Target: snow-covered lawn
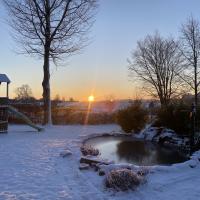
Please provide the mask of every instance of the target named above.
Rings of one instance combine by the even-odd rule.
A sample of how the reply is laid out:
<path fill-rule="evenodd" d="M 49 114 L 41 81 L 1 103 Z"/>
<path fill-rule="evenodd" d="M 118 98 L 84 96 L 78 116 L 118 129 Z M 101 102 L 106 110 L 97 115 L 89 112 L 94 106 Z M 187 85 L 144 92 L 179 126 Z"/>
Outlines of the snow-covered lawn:
<path fill-rule="evenodd" d="M 83 135 L 95 133 L 104 133 L 114 131 L 119 131 L 119 127 L 115 125 L 83 126 L 55 126 L 44 129 L 46 130 L 39 134 L 27 126 L 9 126 L 9 130 L 8 134 L 0 134 L 0 200 L 59 200 L 63 199 L 70 200 L 109 200 L 113 199 L 120 200 L 130 199 L 135 200 L 196 200 L 200 199 L 200 164 L 198 160 L 192 162 L 196 165 L 193 169 L 187 164 L 181 164 L 176 166 L 157 168 L 147 176 L 147 183 L 139 187 L 136 191 L 123 193 L 119 193 L 108 192 L 104 187 L 103 183 L 104 177 L 100 177 L 97 173 L 91 170 L 87 171 L 79 171 L 80 146 Z M 71 150 L 73 154 L 64 158 L 59 154 L 67 148 Z"/>

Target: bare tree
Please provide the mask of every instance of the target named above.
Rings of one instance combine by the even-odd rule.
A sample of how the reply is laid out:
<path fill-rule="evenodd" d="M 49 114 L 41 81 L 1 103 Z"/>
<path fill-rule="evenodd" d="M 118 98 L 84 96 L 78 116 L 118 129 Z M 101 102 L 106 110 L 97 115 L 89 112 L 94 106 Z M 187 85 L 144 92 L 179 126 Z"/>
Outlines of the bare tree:
<path fill-rule="evenodd" d="M 178 49 L 178 43 L 171 39 L 170 38 L 166 39 L 162 37 L 157 33 L 153 34 L 155 35 L 150 35 L 146 36 L 144 40 L 138 41 L 136 50 L 132 54 L 131 60 L 129 60 L 129 70 L 134 80 L 142 81 L 146 90 L 149 94 L 155 97 L 159 98 L 161 105 L 168 105 L 170 101 L 171 97 L 177 94 L 178 88 L 180 86 L 178 74 L 182 71 L 181 63 L 182 63 L 181 55 Z"/>
<path fill-rule="evenodd" d="M 16 99 L 20 100 L 24 100 L 29 99 L 33 97 L 32 91 L 29 85 L 25 84 L 23 84 L 23 85 L 15 89 L 16 97 Z"/>
<path fill-rule="evenodd" d="M 15 31 L 14 38 L 22 45 L 23 53 L 27 53 L 33 55 L 38 55 L 43 58 L 43 69 L 44 75 L 42 84 L 43 88 L 44 112 L 44 123 L 47 124 L 47 123 L 51 124 L 50 76 L 50 61 L 56 62 L 61 59 L 71 55 L 80 50 L 86 43 L 87 39 L 86 34 L 91 26 L 93 21 L 92 21 L 95 9 L 97 4 L 97 0 L 3 0 L 9 13 L 10 17 L 9 23 L 14 30 Z"/>
<path fill-rule="evenodd" d="M 194 92 L 195 96 L 195 105 L 197 105 L 198 101 L 198 92 L 199 92 L 198 88 L 200 83 L 199 79 L 200 65 L 200 26 L 199 21 L 191 17 L 187 19 L 187 21 L 182 25 L 181 30 L 181 35 L 180 39 L 181 43 L 180 47 L 183 56 L 185 60 L 185 71 L 183 75 L 181 76 L 183 80 L 187 83 Z"/>

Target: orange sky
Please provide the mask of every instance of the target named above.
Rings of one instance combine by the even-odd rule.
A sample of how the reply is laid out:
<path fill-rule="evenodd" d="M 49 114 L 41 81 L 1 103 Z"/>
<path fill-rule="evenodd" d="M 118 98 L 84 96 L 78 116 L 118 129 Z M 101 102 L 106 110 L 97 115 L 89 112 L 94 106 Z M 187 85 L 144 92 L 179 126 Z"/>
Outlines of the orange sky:
<path fill-rule="evenodd" d="M 127 0 L 125 4 L 123 0 L 108 0 L 110 1 L 100 0 L 100 4 L 95 23 L 90 32 L 90 45 L 84 49 L 82 53 L 74 56 L 67 60 L 60 67 L 51 66 L 51 77 L 52 99 L 58 94 L 62 97 L 68 98 L 72 97 L 77 100 L 83 100 L 87 101 L 88 97 L 92 92 L 96 100 L 103 100 L 108 96 L 112 95 L 117 99 L 125 99 L 138 97 L 143 98 L 147 97 L 138 89 L 135 83 L 130 82 L 127 67 L 127 58 L 130 58 L 131 51 L 135 49 L 138 40 L 143 39 L 147 34 L 151 34 L 158 30 L 161 35 L 178 37 L 180 25 L 185 21 L 188 16 L 192 14 L 200 20 L 200 14 L 199 9 L 200 5 L 199 0 L 194 0 L 193 4 L 191 1 L 173 0 L 164 1 L 156 0 L 152 2 L 144 0 L 137 1 Z M 42 85 L 43 72 L 42 70 L 43 64 L 41 59 L 23 55 L 19 55 L 14 52 L 17 46 L 10 36 L 8 25 L 1 20 L 0 23 L 1 27 L 0 32 L 1 37 L 0 54 L 1 65 L 0 66 L 0 73 L 6 73 L 10 78 L 12 82 L 10 86 L 10 95 L 12 99 L 15 95 L 14 90 L 23 84 L 27 84 L 31 87 L 34 96 L 38 98 L 42 97 Z M 0 19 L 6 19 L 7 17 L 3 7 L 0 7 Z M 0 95 L 2 95 L 2 87 L 0 87 Z"/>

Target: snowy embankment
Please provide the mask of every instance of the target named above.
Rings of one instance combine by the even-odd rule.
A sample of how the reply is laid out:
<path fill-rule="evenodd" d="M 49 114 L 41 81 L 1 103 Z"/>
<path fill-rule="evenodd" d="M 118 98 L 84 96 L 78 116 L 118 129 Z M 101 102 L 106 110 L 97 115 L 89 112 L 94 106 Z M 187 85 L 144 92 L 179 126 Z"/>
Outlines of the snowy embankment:
<path fill-rule="evenodd" d="M 198 186 L 200 181 L 200 168 L 199 155 L 194 156 L 193 160 L 182 164 L 174 165 L 170 167 L 156 167 L 147 177 L 147 183 L 141 186 L 134 191 L 117 193 L 107 191 L 104 186 L 104 177 L 98 176 L 98 174 L 92 170 L 82 171 L 79 170 L 80 148 L 81 143 L 84 137 L 93 133 L 98 134 L 115 131 L 119 131 L 119 127 L 115 125 L 102 125 L 98 126 L 55 126 L 47 128 L 44 132 L 40 133 L 35 132 L 27 126 L 10 126 L 8 134 L 0 134 L 0 170 L 1 174 L 0 183 L 0 200 L 59 200 L 63 199 L 72 200 L 107 200 L 111 199 L 124 200 L 130 199 L 137 200 L 143 199 L 144 200 L 167 200 L 180 199 L 184 200 L 195 199 L 200 199 L 200 190 Z M 71 151 L 72 155 L 67 156 L 63 158 L 61 155 L 66 149 Z"/>

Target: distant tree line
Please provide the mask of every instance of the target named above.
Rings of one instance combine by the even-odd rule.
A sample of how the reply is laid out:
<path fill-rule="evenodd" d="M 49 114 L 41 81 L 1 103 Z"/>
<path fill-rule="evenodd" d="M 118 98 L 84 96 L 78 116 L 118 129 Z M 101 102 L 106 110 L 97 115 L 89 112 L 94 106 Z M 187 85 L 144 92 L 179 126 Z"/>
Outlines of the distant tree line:
<path fill-rule="evenodd" d="M 22 84 L 22 85 L 18 87 L 14 90 L 15 94 L 14 100 L 18 102 L 25 103 L 33 103 L 35 101 L 39 100 L 44 101 L 41 99 L 36 99 L 33 95 L 33 93 L 31 87 L 27 84 Z M 56 94 L 54 98 L 50 101 L 53 101 L 55 106 L 56 105 L 58 104 L 58 103 L 67 101 L 69 102 L 73 102 L 77 101 L 72 97 L 68 97 L 70 98 L 67 100 L 63 97 L 62 96 L 62 100 L 59 94 Z"/>

